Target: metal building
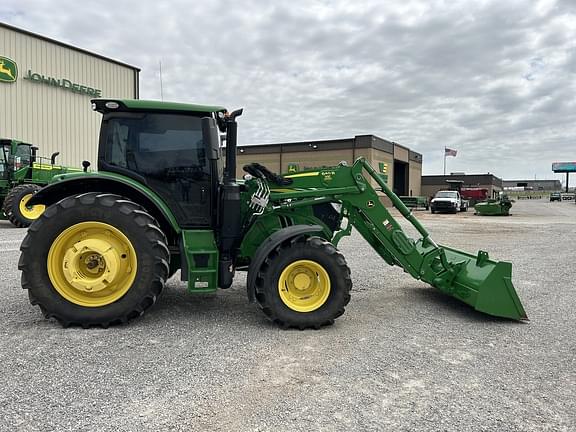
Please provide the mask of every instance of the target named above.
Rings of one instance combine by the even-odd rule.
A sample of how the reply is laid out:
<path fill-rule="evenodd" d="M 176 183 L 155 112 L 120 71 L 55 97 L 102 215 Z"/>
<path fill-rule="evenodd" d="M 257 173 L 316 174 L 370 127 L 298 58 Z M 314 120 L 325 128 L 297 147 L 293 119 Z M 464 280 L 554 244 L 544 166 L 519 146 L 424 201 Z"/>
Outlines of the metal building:
<path fill-rule="evenodd" d="M 0 23 L 0 100 L 2 104 L 0 111 L 0 137 L 24 141 L 39 147 L 39 155 L 47 156 L 56 151 L 60 152 L 58 163 L 73 166 L 80 166 L 82 160 L 90 160 L 95 165 L 101 115 L 92 111 L 90 98 L 98 97 L 139 98 L 139 68 L 122 63 L 85 50 L 14 27 Z"/>
<path fill-rule="evenodd" d="M 271 171 L 284 173 L 336 165 L 342 161 L 352 164 L 355 159 L 362 156 L 377 170 L 388 185 L 397 195 L 416 196 L 421 195 L 422 161 L 422 155 L 403 146 L 373 135 L 361 135 L 351 138 L 332 140 L 297 142 L 256 145 L 246 145 L 239 147 L 237 159 L 237 172 L 241 175 L 243 165 L 252 162 L 258 162 L 268 167 Z"/>
<path fill-rule="evenodd" d="M 503 188 L 509 190 L 518 189 L 540 191 L 562 191 L 562 184 L 560 180 L 503 180 Z"/>
<path fill-rule="evenodd" d="M 503 190 L 503 183 L 502 179 L 497 177 L 492 174 L 472 174 L 470 175 L 454 173 L 450 175 L 428 175 L 422 177 L 422 195 L 429 197 L 433 197 L 439 190 L 443 190 L 450 189 L 450 182 L 457 182 L 463 187 L 483 188 L 488 190 L 488 198 L 494 198 L 498 197 L 499 192 Z"/>

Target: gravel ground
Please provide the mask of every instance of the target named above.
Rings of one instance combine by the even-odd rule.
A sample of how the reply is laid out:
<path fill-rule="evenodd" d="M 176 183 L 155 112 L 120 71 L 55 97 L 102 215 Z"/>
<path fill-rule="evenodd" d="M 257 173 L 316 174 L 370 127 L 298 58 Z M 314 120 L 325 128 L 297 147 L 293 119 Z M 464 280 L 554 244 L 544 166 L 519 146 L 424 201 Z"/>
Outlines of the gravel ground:
<path fill-rule="evenodd" d="M 407 276 L 400 269 L 388 267 L 356 234 L 340 244 L 352 270 L 354 286 L 348 312 L 331 327 L 316 331 L 282 331 L 270 324 L 255 306 L 247 303 L 243 277 L 239 277 L 231 289 L 211 295 L 188 295 L 182 282 L 173 277 L 159 301 L 146 315 L 128 325 L 107 329 L 62 329 L 56 322 L 44 319 L 37 307 L 32 307 L 20 285 L 18 247 L 26 232 L 0 220 L 1 288 L 4 300 L 0 304 L 0 431 L 140 431 L 144 430 L 301 431 L 383 430 L 518 431 L 571 431 L 576 429 L 576 269 L 576 204 L 567 202 L 527 201 L 515 203 L 512 217 L 481 217 L 470 214 L 438 215 L 416 212 L 438 242 L 473 252 L 480 248 L 489 251 L 492 258 L 513 261 L 515 285 L 531 320 L 529 324 L 489 318 Z"/>

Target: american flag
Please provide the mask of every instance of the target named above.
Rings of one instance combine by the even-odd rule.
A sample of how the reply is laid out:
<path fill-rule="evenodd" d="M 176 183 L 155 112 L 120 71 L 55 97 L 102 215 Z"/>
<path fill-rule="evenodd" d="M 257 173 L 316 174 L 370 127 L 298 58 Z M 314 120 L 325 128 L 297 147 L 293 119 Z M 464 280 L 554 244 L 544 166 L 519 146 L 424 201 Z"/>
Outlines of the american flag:
<path fill-rule="evenodd" d="M 451 149 L 445 147 L 445 156 L 451 156 L 456 157 L 457 155 L 457 150 Z"/>

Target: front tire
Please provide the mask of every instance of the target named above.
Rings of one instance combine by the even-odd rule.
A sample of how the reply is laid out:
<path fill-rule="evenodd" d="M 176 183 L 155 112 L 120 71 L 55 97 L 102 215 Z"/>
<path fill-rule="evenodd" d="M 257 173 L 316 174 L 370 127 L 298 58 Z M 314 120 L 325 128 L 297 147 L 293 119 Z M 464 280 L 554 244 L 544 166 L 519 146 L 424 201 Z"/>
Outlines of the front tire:
<path fill-rule="evenodd" d="M 23 184 L 14 187 L 10 190 L 5 199 L 2 210 L 10 222 L 17 227 L 22 228 L 30 226 L 33 222 L 41 216 L 45 209 L 44 205 L 28 206 L 27 203 L 30 199 L 41 187 L 34 184 Z"/>
<path fill-rule="evenodd" d="M 89 193 L 67 198 L 49 207 L 39 219 L 33 223 L 22 243 L 19 268 L 22 272 L 22 287 L 28 291 L 31 304 L 39 306 L 46 318 L 55 318 L 65 327 L 72 325 L 108 327 L 113 324 L 124 323 L 143 314 L 145 310 L 152 306 L 160 294 L 168 276 L 170 256 L 166 244 L 166 238 L 153 218 L 138 205 L 119 196 L 110 194 Z"/>
<path fill-rule="evenodd" d="M 301 329 L 312 328 L 318 329 L 323 326 L 333 324 L 335 319 L 342 315 L 350 299 L 350 290 L 352 285 L 349 268 L 343 255 L 329 242 L 318 237 L 305 238 L 299 237 L 279 246 L 269 254 L 259 271 L 256 281 L 256 299 L 265 314 L 275 323 L 284 328 L 292 327 Z"/>

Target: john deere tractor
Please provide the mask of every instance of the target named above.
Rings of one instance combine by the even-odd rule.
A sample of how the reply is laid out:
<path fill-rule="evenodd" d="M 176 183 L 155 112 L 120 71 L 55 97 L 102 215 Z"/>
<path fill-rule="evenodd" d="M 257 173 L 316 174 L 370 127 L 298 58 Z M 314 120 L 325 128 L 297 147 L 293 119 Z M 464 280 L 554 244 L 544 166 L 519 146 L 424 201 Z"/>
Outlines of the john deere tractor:
<path fill-rule="evenodd" d="M 231 287 L 236 271 L 247 271 L 247 298 L 282 328 L 316 328 L 333 323 L 343 312 L 350 299 L 352 278 L 345 258 L 336 246 L 354 227 L 387 264 L 401 267 L 414 278 L 423 281 L 485 313 L 517 320 L 526 319 L 526 314 L 511 281 L 511 263 L 492 261 L 484 250 L 473 255 L 437 244 L 377 173 L 363 158 L 329 168 L 308 170 L 281 176 L 254 162 L 244 167 L 243 181 L 236 177 L 237 121 L 243 110 L 229 112 L 222 107 L 135 100 L 95 99 L 92 108 L 103 114 L 97 171 L 62 175 L 32 197 L 29 204 L 46 206 L 45 212 L 31 225 L 21 247 L 22 287 L 28 290 L 31 303 L 39 306 L 46 317 L 53 317 L 63 325 L 102 326 L 123 323 L 141 315 L 156 302 L 169 278 L 178 270 L 190 293 L 204 293 Z M 379 192 L 386 194 L 403 217 L 412 223 L 421 236 L 417 241 L 407 236 L 388 209 L 381 204 Z M 226 133 L 225 165 L 220 145 L 220 133 Z"/>
<path fill-rule="evenodd" d="M 49 183 L 53 176 L 73 170 L 74 169 L 54 165 L 59 152 L 53 153 L 49 159 L 37 156 L 37 147 L 20 141 L 8 139 L 0 139 L 0 218 L 6 218 L 17 227 L 28 227 L 44 210 L 44 205 L 30 206 L 28 202 L 32 196 L 36 192 L 43 186 Z"/>

